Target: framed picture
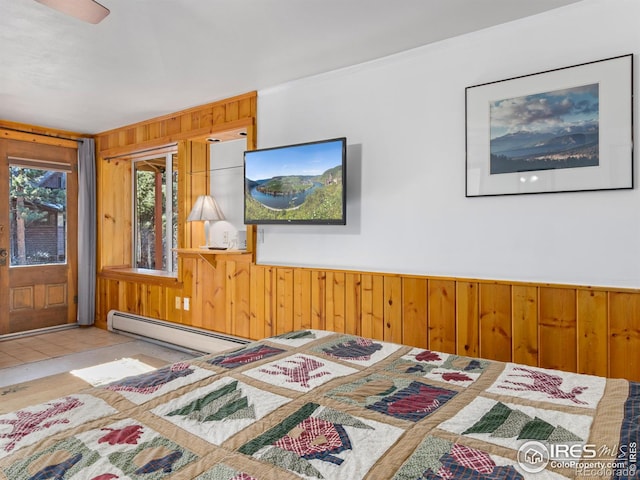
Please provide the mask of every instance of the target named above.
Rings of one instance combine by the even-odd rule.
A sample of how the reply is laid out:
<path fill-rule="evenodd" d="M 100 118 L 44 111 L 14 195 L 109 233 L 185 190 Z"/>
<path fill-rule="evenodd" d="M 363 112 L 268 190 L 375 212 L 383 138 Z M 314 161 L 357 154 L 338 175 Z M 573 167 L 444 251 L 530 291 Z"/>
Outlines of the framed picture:
<path fill-rule="evenodd" d="M 466 88 L 466 197 L 557 192 L 584 191 L 633 188 L 633 130 L 632 84 L 633 54 L 621 56 L 469 87 Z"/>

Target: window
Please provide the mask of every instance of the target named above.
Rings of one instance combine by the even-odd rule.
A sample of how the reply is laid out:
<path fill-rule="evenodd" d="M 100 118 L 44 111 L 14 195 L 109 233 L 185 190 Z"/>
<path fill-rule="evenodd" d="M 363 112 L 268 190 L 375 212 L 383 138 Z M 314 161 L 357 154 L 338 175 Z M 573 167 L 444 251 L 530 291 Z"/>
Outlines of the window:
<path fill-rule="evenodd" d="M 67 260 L 67 173 L 63 171 L 33 168 L 17 165 L 11 165 L 9 171 L 10 223 L 10 266 L 44 265 L 49 264 L 64 264 Z"/>
<path fill-rule="evenodd" d="M 177 217 L 178 213 L 177 192 L 178 178 L 176 153 L 170 153 L 160 156 L 155 156 L 134 161 L 133 165 L 134 191 L 134 243 L 133 250 L 134 254 L 133 265 L 138 268 L 175 272 L 177 268 L 177 255 L 174 249 L 177 245 Z"/>

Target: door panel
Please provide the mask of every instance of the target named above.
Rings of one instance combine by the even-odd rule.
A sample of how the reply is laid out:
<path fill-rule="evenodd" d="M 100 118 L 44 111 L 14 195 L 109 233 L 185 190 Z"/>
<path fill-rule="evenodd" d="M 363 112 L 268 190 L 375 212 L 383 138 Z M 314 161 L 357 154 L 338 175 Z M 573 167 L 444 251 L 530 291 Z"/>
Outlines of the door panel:
<path fill-rule="evenodd" d="M 9 140 L 0 140 L 0 335 L 76 322 L 77 236 L 77 149 Z M 2 249 L 7 250 L 6 265 L 2 264 Z"/>
<path fill-rule="evenodd" d="M 55 265 L 53 266 L 23 267 L 10 269 L 9 333 L 53 326 L 68 323 L 69 296 L 68 294 L 67 265 Z"/>

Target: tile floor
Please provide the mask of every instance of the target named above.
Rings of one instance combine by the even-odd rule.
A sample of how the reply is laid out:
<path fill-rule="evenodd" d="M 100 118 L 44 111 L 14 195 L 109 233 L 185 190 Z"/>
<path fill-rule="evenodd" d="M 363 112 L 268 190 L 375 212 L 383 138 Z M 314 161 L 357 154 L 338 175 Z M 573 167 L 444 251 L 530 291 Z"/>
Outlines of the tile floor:
<path fill-rule="evenodd" d="M 49 333 L 0 341 L 0 386 L 11 385 L 80 368 L 84 368 L 119 359 L 142 354 L 164 360 L 170 363 L 192 358 L 194 355 L 145 341 L 93 327 L 60 330 Z"/>

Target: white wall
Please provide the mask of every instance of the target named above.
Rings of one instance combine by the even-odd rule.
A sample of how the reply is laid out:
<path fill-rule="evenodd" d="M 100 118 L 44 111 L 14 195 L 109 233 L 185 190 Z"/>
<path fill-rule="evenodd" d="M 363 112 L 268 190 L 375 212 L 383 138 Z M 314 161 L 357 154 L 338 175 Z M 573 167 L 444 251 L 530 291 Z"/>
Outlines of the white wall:
<path fill-rule="evenodd" d="M 640 49 L 640 0 L 586 0 L 557 10 L 452 39 L 365 64 L 289 83 L 258 92 L 258 148 L 345 136 L 348 142 L 347 183 L 348 187 L 347 226 L 260 226 L 257 260 L 262 264 L 313 266 L 371 271 L 607 286 L 640 287 L 640 193 L 638 188 L 627 190 L 465 198 L 465 87 L 636 52 Z M 634 56 L 634 74 L 637 79 L 637 60 Z"/>
<path fill-rule="evenodd" d="M 237 140 L 210 144 L 210 193 L 216 200 L 225 217 L 225 221 L 215 222 L 210 228 L 210 243 L 215 246 L 238 247 L 236 240 L 239 231 L 245 232 L 243 212 L 243 190 L 244 186 L 243 163 L 243 155 L 246 148 L 246 139 Z"/>

